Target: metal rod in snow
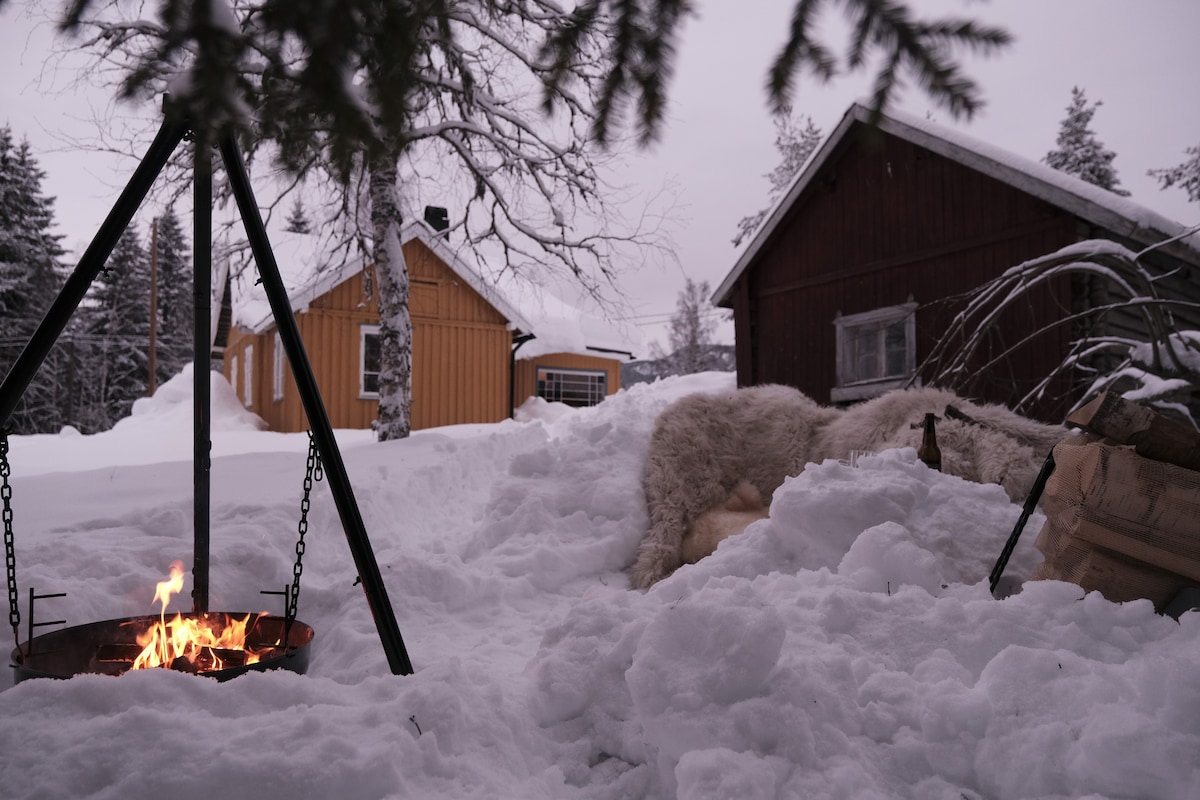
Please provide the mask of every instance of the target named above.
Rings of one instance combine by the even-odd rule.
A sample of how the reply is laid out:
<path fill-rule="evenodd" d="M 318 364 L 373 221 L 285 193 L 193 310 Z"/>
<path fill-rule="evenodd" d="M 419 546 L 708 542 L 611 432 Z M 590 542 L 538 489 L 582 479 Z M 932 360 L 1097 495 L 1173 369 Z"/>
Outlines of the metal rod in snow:
<path fill-rule="evenodd" d="M 212 154 L 208 148 L 197 146 L 195 155 L 193 185 L 193 306 L 194 310 L 193 397 L 193 506 L 194 528 L 193 577 L 193 612 L 202 613 L 209 611 L 211 499 L 211 439 L 212 263 Z"/>
<path fill-rule="evenodd" d="M 188 129 L 187 121 L 169 112 L 149 149 L 81 258 L 29 341 L 12 366 L 0 387 L 0 427 L 6 426 L 10 417 L 47 356 L 107 260 L 117 242 L 126 229 L 152 185 Z"/>
<path fill-rule="evenodd" d="M 334 435 L 283 284 L 240 152 L 231 136 L 221 138 L 220 150 L 233 193 L 238 205 L 263 286 L 315 440 L 323 462 L 326 475 L 392 674 L 410 675 L 413 670 L 351 487 Z"/>

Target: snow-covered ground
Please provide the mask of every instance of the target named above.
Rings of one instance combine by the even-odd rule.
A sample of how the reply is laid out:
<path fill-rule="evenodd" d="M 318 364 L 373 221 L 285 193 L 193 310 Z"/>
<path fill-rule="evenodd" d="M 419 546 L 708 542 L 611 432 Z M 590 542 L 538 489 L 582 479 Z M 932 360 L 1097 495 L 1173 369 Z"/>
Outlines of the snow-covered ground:
<path fill-rule="evenodd" d="M 833 461 L 811 466 L 777 492 L 770 517 L 645 593 L 629 591 L 624 573 L 648 524 L 639 475 L 654 418 L 669 402 L 690 392 L 732 389 L 732 375 L 706 374 L 633 387 L 586 411 L 527 404 L 515 422 L 422 432 L 408 440 L 377 445 L 364 432 L 338 432 L 350 476 L 416 673 L 391 676 L 328 489 L 318 483 L 310 519 L 298 617 L 316 630 L 308 673 L 252 673 L 224 683 L 165 670 L 99 677 L 0 683 L 0 796 L 7 798 L 259 798 L 263 800 L 411 798 L 651 798 L 1001 800 L 1007 798 L 1125 798 L 1177 800 L 1200 798 L 1200 612 L 1176 620 L 1156 615 L 1148 601 L 1117 605 L 1065 583 L 1033 582 L 1003 601 L 989 595 L 986 577 L 1020 511 L 998 487 L 975 485 L 926 469 L 909 449 L 865 457 L 855 469 Z M 72 625 L 151 612 L 154 589 L 175 559 L 192 559 L 190 378 L 181 375 L 108 434 L 14 438 L 11 453 L 19 587 L 70 593 L 42 608 Z M 306 438 L 260 432 L 218 378 L 214 408 L 211 608 L 277 610 L 258 593 L 291 581 Z M 1008 571 L 1027 576 L 1040 559 L 1032 544 L 1042 520 L 1034 516 Z M 191 576 L 173 609 L 187 610 Z"/>

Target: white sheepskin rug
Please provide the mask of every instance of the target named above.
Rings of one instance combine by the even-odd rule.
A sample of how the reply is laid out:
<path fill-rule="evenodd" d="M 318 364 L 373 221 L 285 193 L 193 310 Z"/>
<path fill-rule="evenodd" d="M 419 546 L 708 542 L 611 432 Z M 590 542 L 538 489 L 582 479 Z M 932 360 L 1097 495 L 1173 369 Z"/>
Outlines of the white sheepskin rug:
<path fill-rule="evenodd" d="M 724 394 L 696 394 L 681 399 L 660 413 L 649 445 L 643 482 L 651 521 L 631 571 L 631 586 L 644 589 L 666 577 L 686 561 L 691 563 L 712 552 L 721 539 L 740 532 L 754 520 L 765 517 L 773 494 L 786 477 L 799 474 L 808 462 L 848 458 L 851 451 L 877 451 L 920 444 L 924 414 L 935 413 L 943 471 L 972 481 L 1000 484 L 1015 502 L 1026 498 L 1045 456 L 1066 433 L 1065 428 L 1029 420 L 1000 406 L 977 404 L 947 391 L 932 388 L 895 391 L 845 410 L 821 406 L 790 386 L 764 385 Z"/>

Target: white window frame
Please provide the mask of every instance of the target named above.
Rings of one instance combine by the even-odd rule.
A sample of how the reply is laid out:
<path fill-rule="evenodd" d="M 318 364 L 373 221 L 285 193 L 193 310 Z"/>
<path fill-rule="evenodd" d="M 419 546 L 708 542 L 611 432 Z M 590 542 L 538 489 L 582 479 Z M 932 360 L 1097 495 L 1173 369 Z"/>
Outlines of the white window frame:
<path fill-rule="evenodd" d="M 281 337 L 277 331 L 274 336 L 273 368 L 272 395 L 274 402 L 282 401 L 284 396 L 284 366 L 285 360 Z"/>
<path fill-rule="evenodd" d="M 378 391 L 367 391 L 366 386 L 367 373 L 365 360 L 366 354 L 366 342 L 368 336 L 379 337 L 380 326 L 376 324 L 360 324 L 359 360 L 359 399 L 379 399 Z M 376 379 L 376 386 L 378 386 L 378 369 L 372 373 Z"/>
<path fill-rule="evenodd" d="M 851 315 L 837 315 L 833 322 L 836 328 L 837 385 L 831 390 L 831 401 L 840 402 L 867 399 L 906 385 L 915 373 L 916 365 L 916 336 L 915 325 L 917 304 L 911 300 L 906 303 Z M 886 362 L 886 353 L 884 349 L 884 331 L 893 324 L 902 320 L 905 324 L 905 355 L 904 372 L 899 375 L 882 375 L 865 379 L 861 379 L 854 374 L 851 345 L 854 329 L 866 326 L 878 326 L 879 344 L 878 362 L 883 369 Z"/>
<path fill-rule="evenodd" d="M 587 407 L 597 405 L 607 397 L 609 375 L 606 371 L 600 370 L 546 366 L 537 366 L 536 371 L 535 395 L 552 402 L 560 402 L 577 407 Z M 562 391 L 565 377 L 570 386 L 566 392 Z"/>
<path fill-rule="evenodd" d="M 253 357 L 254 353 L 253 344 L 248 344 L 244 351 L 243 376 L 243 387 L 244 393 L 243 400 L 245 408 L 252 408 L 253 404 Z"/>
<path fill-rule="evenodd" d="M 236 353 L 231 356 L 230 363 L 230 383 L 236 397 L 240 397 L 238 390 L 240 378 L 239 371 L 239 358 Z"/>

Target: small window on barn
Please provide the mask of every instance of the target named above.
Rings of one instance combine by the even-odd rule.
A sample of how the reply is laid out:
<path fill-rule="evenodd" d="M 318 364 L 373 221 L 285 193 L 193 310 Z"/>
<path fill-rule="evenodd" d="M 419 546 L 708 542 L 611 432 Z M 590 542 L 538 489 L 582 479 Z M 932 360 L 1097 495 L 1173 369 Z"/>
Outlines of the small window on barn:
<path fill-rule="evenodd" d="M 359 361 L 360 383 L 360 390 L 359 394 L 361 398 L 378 398 L 379 394 L 378 382 L 380 367 L 380 338 L 378 325 L 360 325 L 360 357 Z"/>
<path fill-rule="evenodd" d="M 252 407 L 253 369 L 253 345 L 247 345 L 244 352 L 243 375 L 243 399 L 245 407 L 249 408 Z"/>
<path fill-rule="evenodd" d="M 602 371 L 556 368 L 538 368 L 536 392 L 537 396 L 552 402 L 558 402 L 577 407 L 591 406 L 599 403 L 607 396 L 607 373 Z"/>
<path fill-rule="evenodd" d="M 903 385 L 915 372 L 915 301 L 852 315 L 838 315 L 834 321 L 837 331 L 837 386 L 831 391 L 831 398 L 836 402 L 858 400 L 873 397 Z"/>
<path fill-rule="evenodd" d="M 277 332 L 274 337 L 272 395 L 274 401 L 282 401 L 284 394 L 284 370 L 285 356 L 280 335 Z"/>
<path fill-rule="evenodd" d="M 231 388 L 233 389 L 235 396 L 238 396 L 239 370 L 239 359 L 236 353 L 230 357 L 230 370 L 229 377 Z"/>

